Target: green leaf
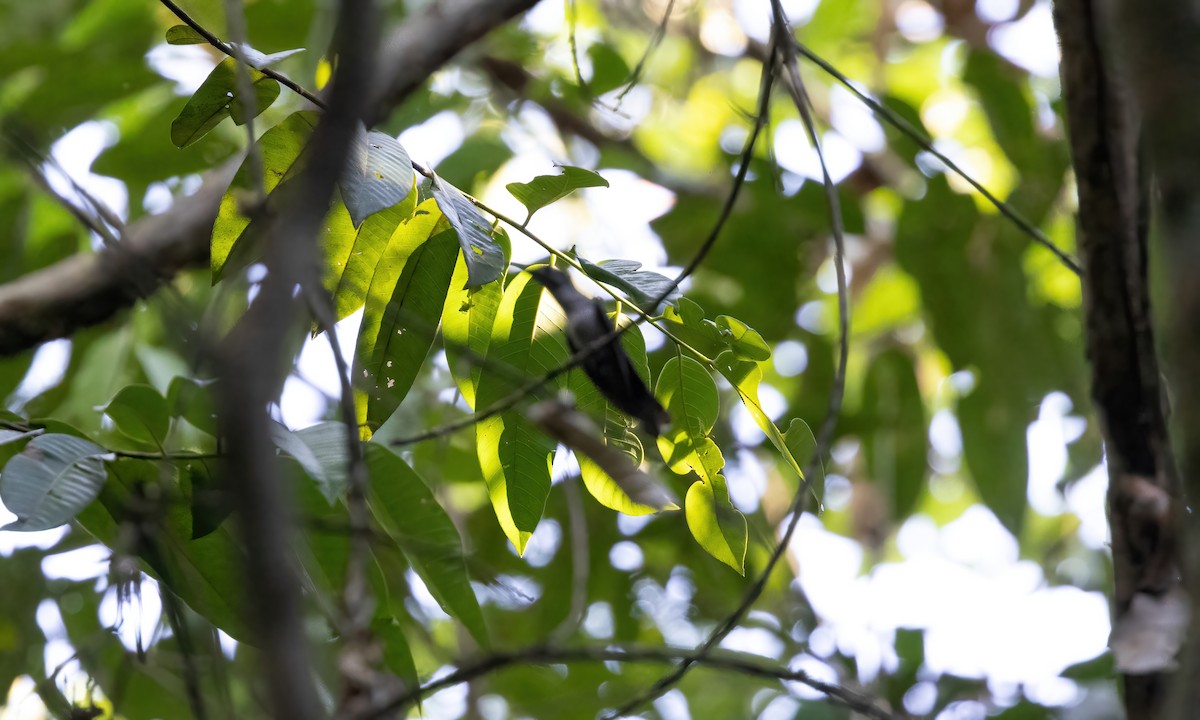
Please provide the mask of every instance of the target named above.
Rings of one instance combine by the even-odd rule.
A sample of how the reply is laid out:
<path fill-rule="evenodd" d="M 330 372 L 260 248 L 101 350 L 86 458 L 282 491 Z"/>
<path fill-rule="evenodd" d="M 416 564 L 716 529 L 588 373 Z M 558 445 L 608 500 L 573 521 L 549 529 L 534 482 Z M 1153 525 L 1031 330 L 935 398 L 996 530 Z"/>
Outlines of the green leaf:
<path fill-rule="evenodd" d="M 108 451 L 88 441 L 68 435 L 46 434 L 32 439 L 23 450 L 6 464 L 0 477 L 0 499 L 9 510 L 17 516 L 17 520 L 0 529 L 6 531 L 38 531 L 57 527 L 71 520 L 98 496 L 107 476 L 102 457 Z"/>
<path fill-rule="evenodd" d="M 344 425 L 339 422 L 326 422 L 294 432 L 277 423 L 272 424 L 272 438 L 276 446 L 296 460 L 304 470 L 316 483 L 327 502 L 332 505 L 345 493 L 348 456 Z"/>
<path fill-rule="evenodd" d="M 91 504 L 77 518 L 82 526 L 109 547 L 119 547 L 124 537 L 121 525 L 131 518 L 146 516 L 146 488 L 155 487 L 163 499 L 162 510 L 156 516 L 158 523 L 139 553 L 152 574 L 195 611 L 240 642 L 254 640 L 254 634 L 246 623 L 247 587 L 244 578 L 245 558 L 227 523 L 200 538 L 193 539 L 192 510 L 184 500 L 175 467 L 143 460 L 120 458 L 109 464 L 109 479 L 99 497 L 100 502 Z"/>
<path fill-rule="evenodd" d="M 415 188 L 398 204 L 371 215 L 356 229 L 344 204 L 339 201 L 335 203 L 326 219 L 322 240 L 325 256 L 325 284 L 333 296 L 337 320 L 344 319 L 363 306 L 379 261 L 392 235 L 401 224 L 413 216 L 417 206 L 417 194 Z M 434 212 L 433 204 L 427 201 L 428 207 L 422 212 Z"/>
<path fill-rule="evenodd" d="M 215 67 L 172 123 L 171 138 L 176 147 L 184 148 L 203 137 L 226 117 L 231 117 L 239 125 L 245 122 L 242 100 L 238 96 L 236 62 L 233 58 L 227 58 Z M 280 92 L 279 83 L 255 70 L 249 70 L 255 94 L 256 117 L 274 102 Z"/>
<path fill-rule="evenodd" d="M 528 540 L 540 520 L 550 488 L 550 467 L 556 445 L 529 422 L 518 407 L 483 420 L 475 428 L 480 465 L 488 484 L 490 498 L 502 528 L 519 552 L 523 553 Z M 514 378 L 537 377 L 564 363 L 570 355 L 562 334 L 565 320 L 557 304 L 527 272 L 522 272 L 510 282 L 503 295 L 492 332 L 490 362 L 481 374 L 477 394 L 477 410 L 481 411 L 500 401 L 517 388 Z"/>
<path fill-rule="evenodd" d="M 685 502 L 685 513 L 689 528 L 694 537 L 705 551 L 741 574 L 745 574 L 745 556 L 748 544 L 748 525 L 745 517 L 733 506 L 729 496 L 726 481 L 720 471 L 724 466 L 724 460 L 715 443 L 706 437 L 696 451 L 689 456 L 688 464 L 702 478 L 689 488 Z"/>
<path fill-rule="evenodd" d="M 643 310 L 651 313 L 656 309 L 651 305 L 662 298 L 665 303 L 679 297 L 679 292 L 672 280 L 656 272 L 639 270 L 641 263 L 635 261 L 614 259 L 593 263 L 583 258 L 578 257 L 584 272 L 594 280 L 613 286 L 624 292 L 629 299 Z"/>
<path fill-rule="evenodd" d="M 800 468 L 807 466 L 817 450 L 816 440 L 808 424 L 798 418 L 793 418 L 784 436 L 786 454 L 795 465 Z M 818 462 L 813 465 L 814 476 L 809 478 L 810 488 L 819 504 L 823 500 L 825 485 L 825 479 L 822 462 Z"/>
<path fill-rule="evenodd" d="M 365 439 L 391 416 L 409 390 L 434 340 L 456 260 L 455 238 L 434 206 L 423 204 L 425 209 L 396 229 L 381 257 L 368 291 L 356 349 L 354 375 L 357 385 L 359 421 L 366 424 L 363 430 Z"/>
<path fill-rule="evenodd" d="M 669 306 L 664 309 L 662 322 L 667 330 L 708 357 L 714 358 L 727 348 L 726 339 L 715 323 L 705 318 L 703 309 L 689 298 L 681 296 L 677 302 L 677 307 Z"/>
<path fill-rule="evenodd" d="M 631 74 L 629 66 L 621 56 L 611 47 L 604 43 L 597 42 L 588 47 L 587 54 L 592 66 L 592 75 L 588 84 L 593 94 L 599 96 L 617 88 L 624 84 Z"/>
<path fill-rule="evenodd" d="M 208 41 L 196 31 L 187 25 L 179 24 L 168 28 L 165 34 L 165 39 L 168 44 L 177 45 L 206 44 Z"/>
<path fill-rule="evenodd" d="M 720 315 L 716 320 L 716 324 L 732 351 L 741 357 L 753 361 L 765 361 L 770 359 L 771 353 L 770 347 L 763 339 L 759 333 L 740 320 L 727 315 Z"/>
<path fill-rule="evenodd" d="M 680 355 L 668 360 L 661 371 L 655 391 L 655 396 L 672 417 L 671 432 L 658 437 L 657 446 L 668 465 L 675 473 L 685 473 L 688 466 L 688 456 L 696 452 L 703 444 L 718 418 L 719 408 L 719 397 L 717 387 L 710 373 L 697 361 L 689 357 Z"/>
<path fill-rule="evenodd" d="M 259 137 L 258 143 L 264 169 L 265 192 L 270 193 L 284 180 L 294 175 L 299 169 L 298 161 L 320 116 L 314 110 L 294 113 Z M 239 197 L 247 191 L 254 191 L 248 161 L 244 161 L 228 190 L 222 198 L 213 229 L 210 258 L 213 284 L 221 279 L 227 263 L 242 240 L 250 220 L 239 211 Z"/>
<path fill-rule="evenodd" d="M 434 175 L 432 193 L 439 207 L 457 234 L 466 261 L 468 272 L 467 287 L 476 288 L 503 277 L 507 267 L 507 260 L 504 250 L 493 238 L 492 226 L 468 198 L 457 188 Z"/>
<path fill-rule="evenodd" d="M 382 649 L 384 666 L 409 688 L 419 687 L 419 678 L 408 642 L 399 623 L 393 618 L 377 616 L 371 623 L 371 633 L 377 638 Z"/>
<path fill-rule="evenodd" d="M 611 405 L 581 368 L 575 368 L 570 371 L 568 383 L 578 410 L 596 419 L 602 431 L 605 444 L 612 446 L 629 456 L 634 465 L 640 465 L 644 458 L 644 449 L 638 437 L 633 431 L 625 414 Z M 584 455 L 576 453 L 584 485 L 596 500 L 606 507 L 628 515 L 644 515 L 656 512 L 655 508 L 634 501 L 627 492 L 592 460 Z M 644 339 L 638 327 L 621 334 L 622 343 L 637 373 L 648 383 L 649 373 Z M 622 314 L 619 320 L 622 326 L 630 324 L 630 320 Z"/>
<path fill-rule="evenodd" d="M 384 133 L 373 131 L 369 132 L 360 125 L 350 150 L 346 168 L 340 182 L 341 194 L 355 227 L 359 227 L 368 216 L 398 204 L 408 196 L 414 187 L 414 170 L 408 153 L 396 139 Z"/>
<path fill-rule="evenodd" d="M 916 505 L 927 474 L 928 460 L 928 434 L 923 403 L 912 356 L 897 347 L 882 352 L 873 359 L 867 371 L 863 394 L 861 422 L 864 426 L 861 433 L 869 479 L 877 484 L 890 502 L 893 520 L 899 521 L 907 517 Z"/>
<path fill-rule="evenodd" d="M 103 410 L 113 421 L 121 432 L 131 438 L 162 448 L 169 428 L 169 416 L 167 402 L 155 389 L 147 385 L 131 385 L 121 389 Z"/>
<path fill-rule="evenodd" d="M 757 425 L 781 454 L 784 460 L 798 479 L 802 481 L 804 477 L 804 463 L 808 460 L 797 456 L 787 441 L 786 436 L 762 408 L 758 393 L 763 376 L 761 363 L 740 359 L 733 350 L 728 350 L 716 358 L 716 367 L 736 389 L 743 404 Z M 812 482 L 811 489 L 818 503 L 823 499 L 823 475 L 819 482 Z M 807 431 L 807 426 L 800 419 L 793 419 L 792 426 L 799 422 Z"/>
<path fill-rule="evenodd" d="M 455 526 L 426 484 L 400 457 L 381 444 L 367 443 L 366 456 L 370 481 L 369 501 L 372 513 L 381 526 L 396 542 L 443 609 L 462 623 L 478 643 L 488 646 L 488 638 L 481 611 L 468 577 L 461 539 Z"/>
<path fill-rule="evenodd" d="M 512 195 L 526 207 L 530 218 L 538 210 L 567 196 L 576 189 L 591 187 L 609 187 L 609 182 L 593 171 L 571 166 L 559 166 L 561 173 L 557 175 L 544 175 L 536 177 L 528 183 L 509 183 L 506 187 Z"/>
<path fill-rule="evenodd" d="M 492 329 L 504 289 L 501 282 L 497 281 L 474 288 L 467 287 L 468 268 L 464 255 L 457 259 L 442 315 L 442 333 L 448 366 L 463 398 L 470 407 L 474 408 L 482 363 L 488 356 Z M 508 236 L 501 230 L 497 230 L 497 239 L 504 250 L 506 261 L 510 254 Z"/>
<path fill-rule="evenodd" d="M 183 376 L 176 376 L 170 382 L 166 399 L 166 408 L 171 416 L 182 417 L 195 427 L 215 437 L 217 433 L 217 423 L 208 389 L 214 381 L 202 381 Z"/>

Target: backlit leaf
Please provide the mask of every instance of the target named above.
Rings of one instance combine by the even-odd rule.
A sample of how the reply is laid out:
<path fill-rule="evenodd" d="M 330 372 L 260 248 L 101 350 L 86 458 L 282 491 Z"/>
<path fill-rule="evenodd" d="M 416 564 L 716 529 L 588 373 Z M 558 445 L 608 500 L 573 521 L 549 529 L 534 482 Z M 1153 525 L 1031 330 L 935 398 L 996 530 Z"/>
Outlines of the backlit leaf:
<path fill-rule="evenodd" d="M 171 124 L 171 138 L 176 147 L 184 148 L 198 140 L 210 131 L 226 117 L 232 117 L 237 124 L 245 123 L 243 104 L 237 90 L 237 64 L 233 58 L 226 58 L 214 68 Z M 255 70 L 249 70 L 255 94 L 255 116 L 260 114 L 275 101 L 280 92 L 279 83 Z"/>
<path fill-rule="evenodd" d="M 530 218 L 538 210 L 565 197 L 577 189 L 589 187 L 609 187 L 609 182 L 593 171 L 571 166 L 560 166 L 560 175 L 541 175 L 526 183 L 509 183 L 506 187 L 512 195 L 526 207 Z"/>
<path fill-rule="evenodd" d="M 491 224 L 459 189 L 434 175 L 432 186 L 432 193 L 442 211 L 457 234 L 467 266 L 468 274 L 467 287 L 475 288 L 496 280 L 503 276 L 507 266 L 507 259 L 502 247 L 494 240 Z"/>
<path fill-rule="evenodd" d="M 70 521 L 98 495 L 107 477 L 103 459 L 106 450 L 86 440 L 68 435 L 46 434 L 32 439 L 20 453 L 8 461 L 0 475 L 0 498 L 8 509 L 17 516 L 17 520 L 0 529 L 8 531 L 38 531 L 53 528 Z"/>

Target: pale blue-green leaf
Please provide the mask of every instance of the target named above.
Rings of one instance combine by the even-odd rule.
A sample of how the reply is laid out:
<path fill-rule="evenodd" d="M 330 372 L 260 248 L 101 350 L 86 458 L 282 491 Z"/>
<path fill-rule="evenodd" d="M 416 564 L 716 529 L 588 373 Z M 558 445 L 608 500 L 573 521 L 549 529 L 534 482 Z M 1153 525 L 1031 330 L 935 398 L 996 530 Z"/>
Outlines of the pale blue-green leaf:
<path fill-rule="evenodd" d="M 17 516 L 17 520 L 0 529 L 8 531 L 38 531 L 57 527 L 71 520 L 98 496 L 107 476 L 102 456 L 108 453 L 104 448 L 77 437 L 58 434 L 45 434 L 32 439 L 20 453 L 8 461 L 0 475 L 0 499 L 9 510 Z"/>
<path fill-rule="evenodd" d="M 502 248 L 493 236 L 491 224 L 459 189 L 435 175 L 432 184 L 432 194 L 457 234 L 467 264 L 468 274 L 467 287 L 475 288 L 496 280 L 502 277 L 507 267 L 507 259 Z"/>
<path fill-rule="evenodd" d="M 639 270 L 641 263 L 635 261 L 615 259 L 593 263 L 579 256 L 584 272 L 593 279 L 617 288 L 624 292 L 632 302 L 647 312 L 653 312 L 656 308 L 655 301 L 671 301 L 679 297 L 679 291 L 671 279 L 657 272 Z"/>
<path fill-rule="evenodd" d="M 396 139 L 383 133 L 368 130 L 360 126 L 350 150 L 347 164 L 340 182 L 342 198 L 356 227 L 362 224 L 366 218 L 375 213 L 398 204 L 408 196 L 414 185 L 414 173 L 412 163 L 407 152 Z"/>

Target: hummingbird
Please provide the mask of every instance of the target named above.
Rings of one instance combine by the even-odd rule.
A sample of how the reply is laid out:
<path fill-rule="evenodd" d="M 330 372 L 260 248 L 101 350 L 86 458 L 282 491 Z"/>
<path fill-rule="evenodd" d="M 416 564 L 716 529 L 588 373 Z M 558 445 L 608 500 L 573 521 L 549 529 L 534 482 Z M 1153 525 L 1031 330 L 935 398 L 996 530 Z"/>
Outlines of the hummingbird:
<path fill-rule="evenodd" d="M 670 422 L 670 415 L 658 402 L 637 373 L 619 338 L 615 337 L 608 342 L 590 352 L 582 361 L 582 369 L 609 402 L 624 413 L 640 420 L 649 434 L 655 437 L 659 435 L 661 426 Z M 543 266 L 529 271 L 532 277 L 548 290 L 562 308 L 566 316 L 566 338 L 573 353 L 577 353 L 615 330 L 599 300 L 585 296 L 577 290 L 566 273 L 553 267 Z"/>

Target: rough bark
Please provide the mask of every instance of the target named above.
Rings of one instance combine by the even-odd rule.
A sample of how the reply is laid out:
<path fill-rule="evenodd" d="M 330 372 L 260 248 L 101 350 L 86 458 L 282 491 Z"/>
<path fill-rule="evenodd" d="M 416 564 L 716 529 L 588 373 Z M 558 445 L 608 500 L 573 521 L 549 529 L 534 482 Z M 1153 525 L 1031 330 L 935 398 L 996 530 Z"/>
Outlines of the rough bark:
<path fill-rule="evenodd" d="M 1057 0 L 1054 16 L 1062 47 L 1062 81 L 1073 162 L 1079 193 L 1077 236 L 1084 268 L 1083 283 L 1087 354 L 1092 366 L 1092 396 L 1098 411 L 1106 444 L 1109 481 L 1108 501 L 1114 571 L 1114 652 L 1122 673 L 1127 716 L 1132 720 L 1159 718 L 1165 702 L 1169 675 L 1164 669 L 1132 664 L 1120 644 L 1144 635 L 1133 603 L 1139 594 L 1157 601 L 1179 585 L 1170 498 L 1177 494 L 1161 402 L 1162 397 L 1149 312 L 1146 258 L 1145 195 L 1139 173 L 1138 126 L 1134 102 L 1105 48 L 1104 18 L 1093 0 Z"/>

